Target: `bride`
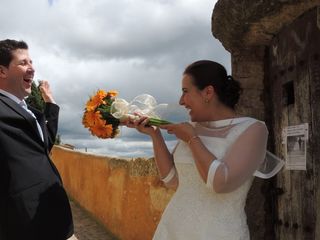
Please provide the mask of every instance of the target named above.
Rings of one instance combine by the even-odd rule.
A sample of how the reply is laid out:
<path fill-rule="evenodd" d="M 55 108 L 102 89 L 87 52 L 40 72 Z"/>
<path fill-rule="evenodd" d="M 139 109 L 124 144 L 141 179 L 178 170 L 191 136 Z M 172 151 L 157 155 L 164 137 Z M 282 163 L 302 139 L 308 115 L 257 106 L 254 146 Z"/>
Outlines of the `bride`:
<path fill-rule="evenodd" d="M 168 187 L 177 189 L 174 195 L 166 208 L 158 225 L 153 240 L 176 239 L 194 239 L 239 240 L 250 239 L 244 208 L 248 191 L 256 174 L 265 178 L 270 170 L 263 169 L 258 171 L 262 166 L 266 167 L 265 161 L 268 132 L 264 122 L 248 117 L 241 117 L 237 115 L 235 108 L 241 93 L 240 84 L 227 74 L 223 66 L 215 62 L 207 60 L 202 60 L 193 63 L 185 69 L 182 80 L 182 94 L 179 103 L 189 110 L 191 123 L 183 123 L 162 125 L 160 128 L 167 130 L 168 134 L 173 134 L 180 140 L 172 153 L 169 152 L 159 128 L 149 126 L 147 117 L 142 116 L 137 120 L 128 121 L 126 126 L 135 128 L 140 132 L 150 136 L 153 144 L 155 159 L 161 179 Z"/>

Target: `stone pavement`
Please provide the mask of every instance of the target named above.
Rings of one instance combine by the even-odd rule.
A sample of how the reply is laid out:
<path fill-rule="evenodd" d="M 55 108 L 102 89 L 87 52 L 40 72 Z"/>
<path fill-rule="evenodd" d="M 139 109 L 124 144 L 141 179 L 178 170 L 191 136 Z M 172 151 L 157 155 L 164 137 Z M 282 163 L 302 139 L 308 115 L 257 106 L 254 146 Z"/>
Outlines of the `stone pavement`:
<path fill-rule="evenodd" d="M 74 224 L 74 236 L 68 240 L 119 240 L 110 233 L 100 224 L 97 221 L 93 220 L 91 216 L 84 210 L 71 200 L 70 203 L 72 209 Z"/>

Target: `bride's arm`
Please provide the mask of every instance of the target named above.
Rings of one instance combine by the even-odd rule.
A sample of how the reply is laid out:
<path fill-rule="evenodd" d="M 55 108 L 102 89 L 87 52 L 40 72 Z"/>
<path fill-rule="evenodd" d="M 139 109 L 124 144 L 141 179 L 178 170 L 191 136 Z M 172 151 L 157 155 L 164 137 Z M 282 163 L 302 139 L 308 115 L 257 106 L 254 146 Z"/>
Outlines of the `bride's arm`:
<path fill-rule="evenodd" d="M 178 179 L 173 160 L 173 156 L 169 151 L 166 145 L 162 135 L 159 129 L 155 129 L 154 134 L 150 135 L 152 140 L 154 153 L 155 160 L 159 173 L 160 177 L 167 187 L 172 188 L 176 188 L 178 184 Z"/>
<path fill-rule="evenodd" d="M 175 189 L 178 184 L 178 179 L 174 164 L 173 157 L 171 153 L 169 152 L 159 128 L 150 126 L 148 126 L 148 117 L 141 117 L 137 120 L 129 121 L 125 123 L 128 127 L 135 128 L 140 132 L 150 136 L 152 140 L 155 160 L 156 165 L 158 169 L 160 177 L 167 187 Z"/>
<path fill-rule="evenodd" d="M 165 125 L 160 127 L 167 130 L 169 134 L 174 134 L 179 139 L 180 139 L 188 144 L 192 153 L 198 171 L 200 175 L 204 182 L 206 182 L 209 167 L 212 162 L 216 158 L 206 147 L 201 141 L 199 137 L 196 134 L 196 132 L 194 128 L 191 124 L 187 123 L 180 123 L 176 124 L 171 124 Z"/>
<path fill-rule="evenodd" d="M 211 153 L 211 159 L 209 159 L 210 153 L 200 140 L 194 141 L 190 146 L 190 148 L 196 161 L 196 165 L 201 175 L 203 180 L 207 185 L 210 188 L 219 193 L 225 193 L 233 191 L 243 184 L 248 178 L 252 177 L 254 172 L 259 166 L 265 157 L 268 132 L 266 126 L 260 122 L 256 122 L 247 128 L 236 140 L 228 150 L 223 159 L 218 159 Z"/>
<path fill-rule="evenodd" d="M 213 186 L 213 189 L 217 192 L 230 192 L 236 189 L 244 183 L 248 178 L 252 177 L 254 173 L 259 167 L 265 158 L 267 141 L 268 135 L 268 131 L 264 123 L 260 122 L 256 122 L 248 127 L 236 140 L 228 150 L 223 159 L 220 159 L 221 163 L 216 170 L 215 174 L 211 175 L 211 182 L 207 183 L 208 186 Z M 210 169 L 208 174 L 210 175 Z"/>
<path fill-rule="evenodd" d="M 240 136 L 230 148 L 226 155 L 222 159 L 218 159 L 215 155 L 211 153 L 196 134 L 193 128 L 188 124 L 177 124 L 167 125 L 163 127 L 168 130 L 169 133 L 173 133 L 180 139 L 184 141 L 188 144 L 193 156 L 198 171 L 202 179 L 207 185 L 210 188 L 219 193 L 231 192 L 237 188 L 253 175 L 254 171 L 256 170 L 263 160 L 266 152 L 266 147 L 268 132 L 266 127 L 262 122 L 257 122 L 249 126 Z"/>

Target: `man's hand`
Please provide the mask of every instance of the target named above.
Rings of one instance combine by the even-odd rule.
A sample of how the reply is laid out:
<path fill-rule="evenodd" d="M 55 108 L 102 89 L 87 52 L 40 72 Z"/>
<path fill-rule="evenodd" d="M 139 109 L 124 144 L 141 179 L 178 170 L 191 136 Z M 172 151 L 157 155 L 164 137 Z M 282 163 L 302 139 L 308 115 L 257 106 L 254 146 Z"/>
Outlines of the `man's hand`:
<path fill-rule="evenodd" d="M 45 102 L 54 103 L 55 103 L 54 98 L 53 98 L 49 83 L 45 80 L 41 80 L 40 82 L 39 80 L 39 89 L 41 93 L 42 97 Z"/>

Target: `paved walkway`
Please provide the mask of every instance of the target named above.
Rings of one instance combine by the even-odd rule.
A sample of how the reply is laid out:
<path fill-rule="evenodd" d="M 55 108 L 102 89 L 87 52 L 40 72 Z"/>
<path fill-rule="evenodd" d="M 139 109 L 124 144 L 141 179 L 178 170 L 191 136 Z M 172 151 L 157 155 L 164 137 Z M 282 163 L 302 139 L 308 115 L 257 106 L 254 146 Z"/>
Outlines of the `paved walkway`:
<path fill-rule="evenodd" d="M 75 232 L 73 237 L 68 240 L 116 240 L 118 239 L 111 235 L 113 234 L 108 233 L 106 229 L 100 224 L 93 220 L 88 213 L 72 201 L 70 201 L 70 204 L 72 209 L 74 224 L 74 230 Z"/>

